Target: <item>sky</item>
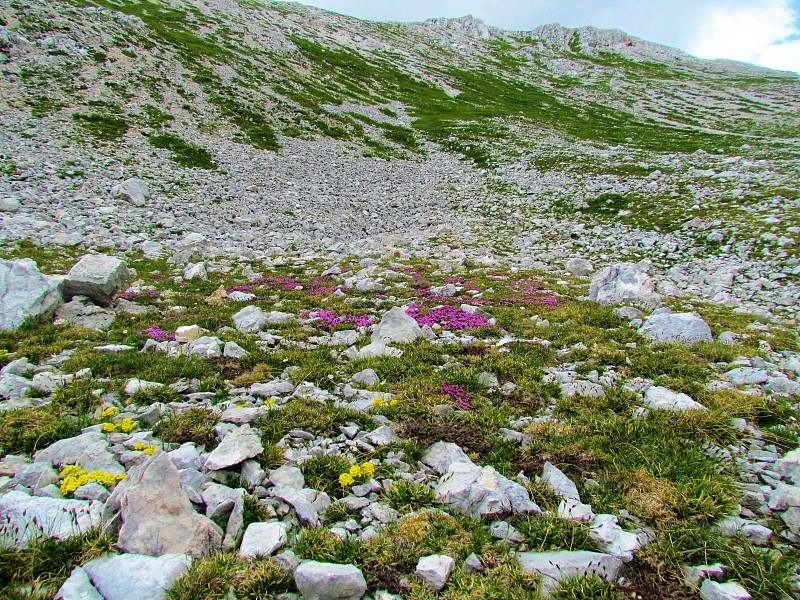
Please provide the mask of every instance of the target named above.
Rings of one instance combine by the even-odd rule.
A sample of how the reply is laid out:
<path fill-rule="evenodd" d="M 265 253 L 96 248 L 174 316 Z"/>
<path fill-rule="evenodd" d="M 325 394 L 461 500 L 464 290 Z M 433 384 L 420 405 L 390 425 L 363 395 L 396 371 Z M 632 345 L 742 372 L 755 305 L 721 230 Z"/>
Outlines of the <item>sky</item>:
<path fill-rule="evenodd" d="M 722 58 L 742 61 L 775 69 L 800 72 L 800 0 L 299 0 L 304 3 L 358 18 L 383 21 L 420 21 L 435 17 L 459 17 L 470 13 L 488 24 L 510 30 L 529 30 L 546 23 L 558 23 L 566 27 L 590 25 L 602 28 L 616 28 L 643 39 L 676 47 L 701 58 Z"/>

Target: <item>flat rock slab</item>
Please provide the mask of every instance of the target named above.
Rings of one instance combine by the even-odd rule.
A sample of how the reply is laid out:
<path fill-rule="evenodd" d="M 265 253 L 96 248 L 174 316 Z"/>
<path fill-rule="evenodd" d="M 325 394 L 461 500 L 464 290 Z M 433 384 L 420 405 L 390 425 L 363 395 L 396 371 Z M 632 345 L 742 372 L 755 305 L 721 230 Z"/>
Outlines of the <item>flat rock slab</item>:
<path fill-rule="evenodd" d="M 268 556 L 272 555 L 287 543 L 286 527 L 283 523 L 277 522 L 258 522 L 250 524 L 245 532 L 239 551 L 240 556 L 248 558 L 258 556 Z"/>
<path fill-rule="evenodd" d="M 680 412 L 691 410 L 708 410 L 705 406 L 695 401 L 687 395 L 682 393 L 677 393 L 667 388 L 656 386 L 650 386 L 644 394 L 644 401 L 648 408 L 655 410 L 666 410 Z"/>
<path fill-rule="evenodd" d="M 690 346 L 700 342 L 713 340 L 713 336 L 709 326 L 698 313 L 694 312 L 672 314 L 668 312 L 650 316 L 638 331 L 645 337 L 655 342 L 674 343 Z"/>
<path fill-rule="evenodd" d="M 205 465 L 208 470 L 219 470 L 239 464 L 262 453 L 264 449 L 259 435 L 251 429 L 249 425 L 245 424 L 227 435 L 207 459 Z"/>
<path fill-rule="evenodd" d="M 308 561 L 300 565 L 295 572 L 294 577 L 296 585 L 304 600 L 359 600 L 367 590 L 366 582 L 362 573 L 358 568 L 352 565 L 348 565 Z"/>
<path fill-rule="evenodd" d="M 75 437 L 60 440 L 35 454 L 35 462 L 46 462 L 62 468 L 67 465 L 74 464 L 87 471 L 101 470 L 115 475 L 125 473 L 125 469 L 117 460 L 114 454 L 109 451 L 109 443 L 101 432 L 91 431 Z"/>
<path fill-rule="evenodd" d="M 700 597 L 704 600 L 750 600 L 753 598 L 746 589 L 740 585 L 734 582 L 722 583 L 718 583 L 707 579 L 703 583 L 700 590 Z"/>
<path fill-rule="evenodd" d="M 610 555 L 596 552 L 585 551 L 537 552 L 522 552 L 517 555 L 521 567 L 526 573 L 538 574 L 542 576 L 543 595 L 548 595 L 563 579 L 595 575 L 607 582 L 615 582 L 623 564 L 621 560 Z"/>
<path fill-rule="evenodd" d="M 0 521 L 3 525 L 3 535 L 0 539 L 0 546 L 23 548 L 29 541 L 43 536 L 62 540 L 85 533 L 91 529 L 99 526 L 101 521 L 102 503 L 85 501 L 31 496 L 21 491 L 12 491 L 0 496 Z"/>
<path fill-rule="evenodd" d="M 191 564 L 191 557 L 184 555 L 167 555 L 155 557 L 133 554 L 116 555 L 110 554 L 74 569 L 69 577 L 59 590 L 54 600 L 128 600 L 132 598 L 139 600 L 163 600 L 167 591 L 182 574 L 188 570 Z"/>

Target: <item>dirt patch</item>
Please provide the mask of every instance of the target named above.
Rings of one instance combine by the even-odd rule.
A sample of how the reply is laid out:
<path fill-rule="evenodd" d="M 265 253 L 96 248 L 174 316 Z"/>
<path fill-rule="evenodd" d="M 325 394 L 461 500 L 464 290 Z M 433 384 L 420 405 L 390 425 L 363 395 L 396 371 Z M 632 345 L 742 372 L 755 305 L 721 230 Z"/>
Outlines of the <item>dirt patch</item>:
<path fill-rule="evenodd" d="M 567 450 L 543 453 L 533 457 L 525 456 L 520 451 L 516 451 L 512 463 L 515 470 L 521 470 L 529 477 L 541 475 L 545 462 L 549 462 L 557 467 L 573 480 L 582 480 L 588 478 L 596 479 L 601 468 L 599 459 L 586 453 Z"/>
<path fill-rule="evenodd" d="M 505 397 L 501 400 L 522 414 L 536 415 L 549 404 L 549 400 L 542 396 L 518 389 L 512 393 Z"/>
<path fill-rule="evenodd" d="M 676 600 L 700 600 L 697 590 L 686 587 L 681 580 L 666 578 L 656 570 L 649 568 L 645 565 L 640 564 L 626 570 L 625 575 L 625 584 L 620 587 L 625 591 L 627 596 L 639 600 L 661 600 L 665 599 Z"/>
<path fill-rule="evenodd" d="M 444 441 L 457 444 L 467 453 L 474 453 L 480 456 L 489 451 L 491 447 L 479 430 L 473 426 L 455 422 L 443 422 L 439 420 L 425 420 L 417 418 L 408 418 L 400 421 L 398 434 L 401 438 L 415 440 L 422 448 L 426 448 L 438 441 Z"/>
<path fill-rule="evenodd" d="M 370 561 L 362 567 L 362 570 L 370 590 L 385 590 L 393 594 L 403 594 L 409 592 L 409 585 L 404 581 L 405 575 L 393 567 L 379 562 Z"/>

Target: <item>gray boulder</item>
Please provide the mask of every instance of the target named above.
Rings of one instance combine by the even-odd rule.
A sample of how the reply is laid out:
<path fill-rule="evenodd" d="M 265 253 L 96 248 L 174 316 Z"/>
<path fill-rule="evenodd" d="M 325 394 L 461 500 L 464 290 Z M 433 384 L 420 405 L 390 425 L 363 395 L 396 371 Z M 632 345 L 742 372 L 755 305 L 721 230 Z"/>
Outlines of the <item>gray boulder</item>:
<path fill-rule="evenodd" d="M 687 313 L 665 313 L 653 315 L 648 318 L 639 330 L 640 334 L 654 342 L 677 343 L 690 346 L 703 341 L 712 341 L 713 337 L 710 327 L 697 312 L 693 312 Z"/>
<path fill-rule="evenodd" d="M 660 297 L 655 291 L 655 281 L 647 274 L 648 267 L 640 263 L 628 263 L 617 264 L 604 268 L 593 277 L 590 288 L 590 299 L 601 304 L 611 304 L 634 303 L 643 305 L 652 308 L 660 305 Z"/>
<path fill-rule="evenodd" d="M 265 312 L 259 307 L 250 305 L 244 308 L 233 315 L 232 318 L 235 328 L 239 331 L 245 333 L 254 333 L 262 329 L 265 325 L 272 324 L 280 324 L 292 321 L 295 317 L 293 314 L 275 311 L 269 312 Z"/>
<path fill-rule="evenodd" d="M 41 273 L 33 260 L 25 258 L 8 261 L 0 259 L 0 330 L 15 330 L 27 319 L 38 320 L 45 320 L 51 317 L 63 299 L 59 290 L 60 282 Z"/>
<path fill-rule="evenodd" d="M 101 255 L 94 255 L 90 254 L 82 257 L 70 270 L 63 282 L 62 289 L 65 299 L 69 300 L 75 296 L 86 296 L 99 306 L 109 306 L 115 295 L 128 278 L 129 272 L 125 262 L 117 258 Z"/>
<path fill-rule="evenodd" d="M 103 434 L 98 431 L 90 431 L 78 436 L 57 441 L 46 448 L 37 452 L 34 458 L 35 462 L 43 462 L 61 467 L 70 464 L 74 464 L 87 471 L 99 470 L 116 475 L 125 473 L 125 468 L 117 461 L 116 456 L 109 451 L 109 443 Z"/>
<path fill-rule="evenodd" d="M 104 600 L 92 583 L 86 571 L 81 567 L 76 567 L 72 572 L 70 576 L 59 589 L 54 600 Z"/>
<path fill-rule="evenodd" d="M 112 187 L 111 192 L 112 196 L 125 199 L 134 205 L 140 207 L 145 206 L 146 202 L 150 195 L 149 191 L 149 187 L 146 181 L 138 178 L 131 178 L 123 182 Z"/>
<path fill-rule="evenodd" d="M 374 328 L 371 338 L 372 342 L 377 342 L 385 344 L 396 343 L 409 343 L 423 336 L 422 330 L 415 320 L 410 316 L 400 307 L 395 307 L 384 314 L 380 322 Z"/>
<path fill-rule="evenodd" d="M 422 455 L 421 460 L 424 464 L 434 469 L 437 473 L 441 475 L 447 472 L 451 464 L 458 462 L 472 463 L 471 460 L 457 444 L 441 441 L 439 441 L 430 446 Z"/>
<path fill-rule="evenodd" d="M 750 367 L 739 367 L 726 372 L 725 375 L 730 378 L 732 384 L 736 386 L 741 385 L 765 384 L 769 379 L 769 375 L 767 370 Z"/>
<path fill-rule="evenodd" d="M 186 494 L 181 488 L 180 475 L 166 453 L 158 451 L 142 464 L 131 469 L 127 478 L 118 485 L 107 502 L 103 513 L 104 521 L 111 522 L 118 510 L 121 523 L 117 547 L 122 551 L 156 556 L 168 554 L 187 554 L 199 558 L 219 549 L 221 545 L 223 531 L 209 519 L 195 512 Z"/>
<path fill-rule="evenodd" d="M 304 600 L 359 600 L 367 590 L 366 582 L 362 573 L 358 568 L 352 565 L 348 565 L 308 561 L 300 565 L 294 573 L 295 583 Z"/>
<path fill-rule="evenodd" d="M 580 502 L 580 497 L 579 492 L 575 484 L 559 469 L 550 463 L 545 462 L 541 479 L 550 486 L 554 493 L 562 498 L 574 500 Z"/>

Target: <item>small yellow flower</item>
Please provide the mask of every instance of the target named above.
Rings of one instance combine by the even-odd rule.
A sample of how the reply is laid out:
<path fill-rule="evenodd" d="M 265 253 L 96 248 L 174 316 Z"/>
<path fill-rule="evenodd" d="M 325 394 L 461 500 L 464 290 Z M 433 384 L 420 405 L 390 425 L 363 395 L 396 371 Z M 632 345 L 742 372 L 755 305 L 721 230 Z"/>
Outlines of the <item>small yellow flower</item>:
<path fill-rule="evenodd" d="M 131 418 L 125 418 L 117 424 L 117 428 L 121 431 L 125 433 L 130 433 L 135 426 L 135 421 Z"/>
<path fill-rule="evenodd" d="M 354 465 L 350 467 L 349 471 L 349 475 L 354 478 L 357 478 L 362 476 L 362 470 L 360 466 L 358 465 Z"/>
<path fill-rule="evenodd" d="M 235 405 L 236 408 L 246 408 L 249 406 L 246 402 L 242 402 Z"/>
<path fill-rule="evenodd" d="M 374 465 L 370 462 L 365 462 L 360 465 L 360 469 L 363 474 L 367 477 L 373 477 L 375 473 L 375 469 Z"/>
<path fill-rule="evenodd" d="M 382 398 L 375 398 L 371 403 L 372 408 L 373 407 L 378 407 L 383 405 L 386 401 Z"/>
<path fill-rule="evenodd" d="M 389 402 L 390 406 L 396 406 L 398 404 L 398 400 L 394 399 Z"/>
<path fill-rule="evenodd" d="M 152 455 L 155 450 L 157 447 L 158 446 L 152 445 L 147 447 L 142 451 L 146 454 L 151 455 Z"/>
<path fill-rule="evenodd" d="M 118 482 L 123 480 L 126 479 L 127 475 L 124 473 L 122 473 L 115 476 L 115 480 Z"/>
<path fill-rule="evenodd" d="M 118 412 L 116 408 L 112 407 L 107 407 L 100 412 L 98 416 L 102 419 L 115 416 Z"/>
<path fill-rule="evenodd" d="M 106 433 L 110 433 L 116 431 L 117 426 L 112 423 L 104 423 L 101 428 L 102 432 Z"/>
<path fill-rule="evenodd" d="M 137 442 L 133 447 L 134 452 L 135 451 L 144 451 L 147 446 L 148 445 L 142 442 Z"/>
<path fill-rule="evenodd" d="M 355 482 L 354 478 L 350 474 L 346 473 L 342 473 L 339 477 L 339 483 L 342 487 L 346 487 L 354 484 Z"/>
<path fill-rule="evenodd" d="M 275 405 L 276 403 L 275 398 L 270 397 L 270 398 L 265 399 L 263 402 L 265 406 L 271 407 Z"/>
<path fill-rule="evenodd" d="M 72 464 L 73 465 L 68 465 L 64 467 L 64 469 L 60 472 L 61 477 L 66 477 L 70 475 L 74 474 L 80 471 L 80 470 L 76 465 Z"/>

